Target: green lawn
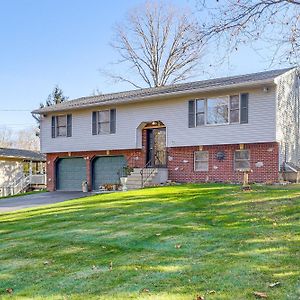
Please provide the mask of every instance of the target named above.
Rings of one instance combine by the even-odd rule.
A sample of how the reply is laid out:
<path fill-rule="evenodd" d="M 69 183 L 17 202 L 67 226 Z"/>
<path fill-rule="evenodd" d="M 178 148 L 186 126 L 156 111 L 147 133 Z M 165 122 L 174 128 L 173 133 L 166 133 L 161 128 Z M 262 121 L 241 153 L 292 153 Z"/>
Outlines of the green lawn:
<path fill-rule="evenodd" d="M 253 292 L 266 292 L 269 299 L 283 300 L 288 299 L 299 299 L 300 251 L 299 221 L 300 201 L 300 186 L 278 187 L 256 187 L 252 192 L 241 192 L 238 186 L 208 184 L 204 185 L 186 185 L 147 189 L 124 193 L 105 194 L 61 203 L 41 208 L 0 215 L 0 299 L 171 299 L 195 300 L 197 294 L 209 299 L 230 299 L 234 300 L 255 299 Z M 268 285 L 279 281 L 280 285 L 272 288 Z M 13 288 L 13 295 L 6 292 L 8 288 Z"/>

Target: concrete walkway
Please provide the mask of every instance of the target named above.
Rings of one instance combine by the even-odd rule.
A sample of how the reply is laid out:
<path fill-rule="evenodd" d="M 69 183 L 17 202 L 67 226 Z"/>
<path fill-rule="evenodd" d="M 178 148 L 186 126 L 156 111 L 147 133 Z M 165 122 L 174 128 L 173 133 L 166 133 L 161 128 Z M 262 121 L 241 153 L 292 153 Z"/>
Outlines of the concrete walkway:
<path fill-rule="evenodd" d="M 49 204 L 61 202 L 68 200 L 73 199 L 84 197 L 91 195 L 91 193 L 76 192 L 64 192 L 59 191 L 55 192 L 51 192 L 39 193 L 21 196 L 8 198 L 0 199 L 0 213 L 15 211 L 21 209 L 28 208 L 37 207 Z"/>

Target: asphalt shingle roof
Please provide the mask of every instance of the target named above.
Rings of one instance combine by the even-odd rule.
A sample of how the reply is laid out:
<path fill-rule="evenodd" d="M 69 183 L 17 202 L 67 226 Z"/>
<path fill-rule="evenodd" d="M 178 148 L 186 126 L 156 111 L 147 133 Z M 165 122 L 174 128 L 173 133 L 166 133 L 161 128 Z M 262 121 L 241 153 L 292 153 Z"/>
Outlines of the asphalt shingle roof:
<path fill-rule="evenodd" d="M 36 161 L 45 161 L 46 159 L 45 155 L 39 152 L 35 151 L 19 149 L 5 148 L 0 148 L 0 158 L 3 157 L 11 157 L 25 159 Z"/>
<path fill-rule="evenodd" d="M 176 95 L 178 93 L 185 93 L 210 89 L 226 88 L 232 86 L 240 84 L 245 84 L 245 85 L 258 82 L 270 81 L 292 69 L 292 68 L 275 70 L 236 76 L 227 77 L 179 84 L 171 85 L 160 87 L 140 89 L 94 96 L 84 97 L 68 101 L 55 105 L 35 110 L 33 113 L 43 113 L 76 109 L 107 104 L 117 104 L 143 100 L 149 97 L 159 97 L 168 94 Z"/>

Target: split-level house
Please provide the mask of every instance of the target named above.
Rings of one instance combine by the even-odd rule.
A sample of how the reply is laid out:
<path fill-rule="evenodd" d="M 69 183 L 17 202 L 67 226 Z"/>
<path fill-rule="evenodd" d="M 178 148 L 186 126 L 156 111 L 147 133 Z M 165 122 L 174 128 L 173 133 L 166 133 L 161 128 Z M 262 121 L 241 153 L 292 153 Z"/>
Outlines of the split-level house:
<path fill-rule="evenodd" d="M 90 190 L 97 190 L 101 185 L 117 183 L 123 173 L 119 170 L 130 169 L 135 174 L 136 186 L 140 186 L 140 180 L 158 182 L 169 180 L 177 182 L 241 182 L 244 172 L 248 172 L 250 182 L 278 182 L 279 172 L 286 164 L 299 165 L 300 152 L 299 143 L 299 80 L 297 68 L 292 68 L 245 75 L 128 91 L 81 98 L 36 110 L 32 113 L 41 115 L 41 150 L 47 157 L 48 190 L 81 190 L 82 181 L 87 181 Z"/>

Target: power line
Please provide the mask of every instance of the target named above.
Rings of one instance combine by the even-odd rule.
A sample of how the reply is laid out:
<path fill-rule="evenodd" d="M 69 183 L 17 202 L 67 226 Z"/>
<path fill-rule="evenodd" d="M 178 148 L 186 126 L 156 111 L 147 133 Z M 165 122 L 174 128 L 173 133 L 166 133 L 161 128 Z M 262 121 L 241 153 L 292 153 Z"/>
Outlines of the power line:
<path fill-rule="evenodd" d="M 18 109 L 0 109 L 0 111 L 5 112 L 30 112 L 33 110 Z"/>

